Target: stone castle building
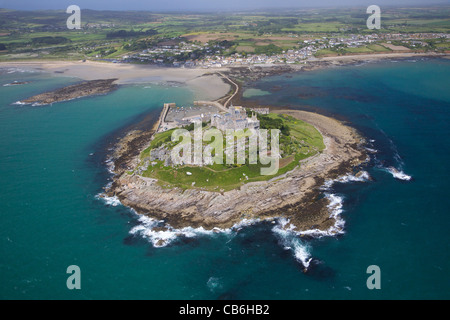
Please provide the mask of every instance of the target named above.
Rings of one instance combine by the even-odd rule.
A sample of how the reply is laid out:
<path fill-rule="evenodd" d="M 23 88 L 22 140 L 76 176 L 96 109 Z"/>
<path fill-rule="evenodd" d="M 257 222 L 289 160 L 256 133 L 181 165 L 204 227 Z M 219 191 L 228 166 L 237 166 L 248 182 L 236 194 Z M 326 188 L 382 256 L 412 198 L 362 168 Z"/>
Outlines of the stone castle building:
<path fill-rule="evenodd" d="M 239 129 L 259 129 L 260 123 L 255 114 L 253 113 L 251 117 L 248 117 L 246 111 L 242 107 L 238 106 L 232 106 L 228 108 L 228 113 L 222 114 L 215 114 L 211 115 L 211 126 L 215 127 L 220 130 L 224 131 L 228 129 L 236 130 Z"/>

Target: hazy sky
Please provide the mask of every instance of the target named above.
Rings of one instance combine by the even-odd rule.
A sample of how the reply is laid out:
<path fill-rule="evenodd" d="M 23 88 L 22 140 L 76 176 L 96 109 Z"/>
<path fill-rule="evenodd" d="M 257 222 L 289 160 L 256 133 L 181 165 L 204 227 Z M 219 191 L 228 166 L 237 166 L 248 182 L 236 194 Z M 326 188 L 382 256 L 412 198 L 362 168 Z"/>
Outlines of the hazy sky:
<path fill-rule="evenodd" d="M 160 11 L 183 11 L 187 10 L 198 11 L 234 10 L 273 8 L 335 6 L 367 6 L 374 4 L 381 6 L 386 5 L 390 6 L 395 5 L 404 6 L 422 4 L 439 3 L 450 4 L 450 0 L 68 0 L 0 0 L 0 8 L 6 8 L 24 10 L 64 9 L 73 4 L 77 5 L 82 9 L 111 10 L 137 10 Z"/>

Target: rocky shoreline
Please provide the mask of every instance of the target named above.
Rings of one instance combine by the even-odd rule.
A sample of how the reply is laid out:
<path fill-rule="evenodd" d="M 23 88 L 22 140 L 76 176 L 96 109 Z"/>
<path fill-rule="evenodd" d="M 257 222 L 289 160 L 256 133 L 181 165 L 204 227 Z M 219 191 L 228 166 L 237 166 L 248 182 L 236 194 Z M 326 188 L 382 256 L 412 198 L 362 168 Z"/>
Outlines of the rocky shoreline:
<path fill-rule="evenodd" d="M 365 54 L 358 54 L 337 56 L 333 56 L 318 58 L 314 60 L 309 60 L 302 64 L 295 64 L 259 65 L 237 66 L 228 67 L 223 73 L 227 75 L 231 78 L 245 82 L 249 82 L 258 80 L 264 77 L 285 74 L 293 72 L 318 70 L 324 68 L 354 65 L 369 62 L 385 60 L 400 59 L 431 58 L 448 58 L 449 57 L 448 53 L 438 54 L 440 53 L 393 53 L 389 54 L 381 53 L 374 53 L 369 55 Z"/>
<path fill-rule="evenodd" d="M 113 83 L 119 79 L 114 78 L 112 79 L 103 79 L 97 80 L 85 81 L 79 84 L 72 85 L 49 92 L 42 93 L 20 101 L 15 104 L 27 104 L 46 105 L 58 102 L 71 100 L 74 99 L 93 95 L 106 94 L 116 89 L 117 89 L 118 85 Z"/>
<path fill-rule="evenodd" d="M 111 197 L 116 196 L 124 205 L 132 208 L 138 213 L 163 221 L 172 227 L 178 229 L 186 227 L 203 228 L 209 230 L 216 228 L 229 228 L 246 219 L 256 219 L 263 220 L 283 217 L 289 221 L 291 230 L 298 232 L 315 229 L 326 232 L 335 225 L 336 221 L 330 215 L 329 205 L 330 201 L 320 196 L 322 192 L 320 188 L 326 180 L 333 179 L 345 174 L 353 172 L 368 158 L 361 145 L 365 142 L 355 130 L 334 119 L 314 113 L 295 110 L 275 110 L 275 112 L 288 114 L 314 125 L 323 135 L 326 148 L 322 153 L 304 160 L 300 166 L 280 177 L 267 181 L 247 183 L 239 188 L 225 192 L 211 192 L 193 188 L 185 190 L 178 188 L 169 188 L 160 184 L 157 180 L 127 173 L 137 165 L 140 151 L 148 145 L 152 132 L 132 131 L 119 143 L 114 155 L 114 170 L 115 176 L 112 184 L 105 194 Z"/>

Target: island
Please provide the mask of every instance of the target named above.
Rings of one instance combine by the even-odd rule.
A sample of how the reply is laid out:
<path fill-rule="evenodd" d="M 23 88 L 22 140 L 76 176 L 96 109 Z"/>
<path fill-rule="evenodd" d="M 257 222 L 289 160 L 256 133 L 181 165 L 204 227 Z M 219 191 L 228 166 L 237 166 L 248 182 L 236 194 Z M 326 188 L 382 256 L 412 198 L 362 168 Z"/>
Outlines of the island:
<path fill-rule="evenodd" d="M 72 100 L 78 98 L 89 96 L 102 94 L 106 94 L 116 89 L 117 85 L 113 83 L 118 79 L 115 78 L 111 79 L 103 79 L 87 81 L 84 81 L 81 83 L 68 86 L 49 92 L 47 92 L 33 96 L 24 100 L 16 102 L 16 104 L 21 104 L 46 105 L 58 102 Z"/>
<path fill-rule="evenodd" d="M 331 234 L 339 232 L 335 218 L 330 213 L 330 200 L 322 196 L 321 186 L 328 180 L 350 173 L 360 175 L 360 167 L 368 158 L 363 148 L 364 140 L 354 129 L 337 120 L 316 113 L 297 110 L 232 106 L 226 107 L 216 102 L 196 101 L 193 106 L 178 107 L 175 103 L 166 103 L 153 130 L 129 132 L 119 143 L 114 154 L 114 178 L 104 196 L 117 197 L 123 205 L 133 208 L 136 212 L 161 221 L 173 228 L 201 227 L 207 230 L 218 230 L 230 228 L 244 220 L 271 220 L 283 217 L 287 222 L 286 227 L 293 231 L 317 230 Z M 213 129 L 223 132 L 230 129 L 240 129 L 244 134 L 262 129 L 279 131 L 278 170 L 273 174 L 263 175 L 261 169 L 268 166 L 258 162 L 251 164 L 247 157 L 244 163 L 220 164 L 205 161 L 195 164 L 186 162 L 174 163 L 172 151 L 181 143 L 172 137 L 175 131 L 181 129 L 191 137 L 195 136 L 195 127 L 206 130 Z M 231 151 L 234 158 L 239 147 L 236 139 L 231 146 L 221 148 L 224 158 Z M 244 146 L 248 147 L 251 134 L 244 141 Z M 214 141 L 216 147 L 225 143 Z M 209 145 L 203 142 L 201 151 Z M 164 240 L 160 240 L 159 246 L 164 245 Z M 273 150 L 269 145 L 268 154 Z M 216 150 L 214 156 L 220 154 Z"/>
<path fill-rule="evenodd" d="M 16 86 L 31 83 L 28 81 L 13 81 L 13 82 L 2 85 L 4 86 Z"/>

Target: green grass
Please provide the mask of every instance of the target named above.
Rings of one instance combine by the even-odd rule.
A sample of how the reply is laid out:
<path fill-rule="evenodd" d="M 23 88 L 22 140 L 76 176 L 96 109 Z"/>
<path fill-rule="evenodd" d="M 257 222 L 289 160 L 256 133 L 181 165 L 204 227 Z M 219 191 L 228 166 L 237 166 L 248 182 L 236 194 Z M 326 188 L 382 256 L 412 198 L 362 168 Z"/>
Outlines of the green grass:
<path fill-rule="evenodd" d="M 374 51 L 367 47 L 363 46 L 359 47 L 349 47 L 344 49 L 344 52 L 347 53 L 370 53 L 374 52 Z"/>
<path fill-rule="evenodd" d="M 175 37 L 205 33 L 215 33 L 233 37 L 234 45 L 229 52 L 235 51 L 252 53 L 261 49 L 263 45 L 271 44 L 285 50 L 299 46 L 300 38 L 284 39 L 275 39 L 290 35 L 319 37 L 345 33 L 366 34 L 372 32 L 364 26 L 368 15 L 360 8 L 338 8 L 324 9 L 287 10 L 276 12 L 263 12 L 231 14 L 227 13 L 210 14 L 192 13 L 165 13 L 157 14 L 149 12 L 123 11 L 125 12 L 84 10 L 82 16 L 82 25 L 105 24 L 106 26 L 99 28 L 86 28 L 82 30 L 67 30 L 64 23 L 68 16 L 63 10 L 41 11 L 28 11 L 0 10 L 0 33 L 6 33 L 10 35 L 0 36 L 0 43 L 7 45 L 8 52 L 2 52 L 0 60 L 33 58 L 44 59 L 62 59 L 95 56 L 95 52 L 108 47 L 114 47 L 117 51 L 101 58 L 116 58 L 134 51 L 123 48 L 126 43 L 147 39 L 156 42 L 160 40 L 170 40 Z M 423 8 L 383 8 L 381 33 L 450 32 L 450 6 Z M 106 38 L 107 33 L 122 30 L 144 31 L 150 29 L 158 30 L 158 36 L 138 36 L 127 39 L 117 39 L 111 40 Z M 324 49 L 316 55 L 390 51 L 373 44 L 363 48 L 350 48 L 339 51 Z M 72 41 L 63 48 L 33 43 L 33 39 L 48 36 L 64 37 Z M 39 54 L 36 50 L 50 51 L 50 54 Z M 14 56 L 5 54 L 21 54 L 26 52 L 34 54 Z M 435 47 L 442 50 L 448 47 L 444 44 Z M 87 47 L 91 48 L 84 51 L 79 50 Z"/>
<path fill-rule="evenodd" d="M 261 175 L 261 168 L 271 166 L 260 164 L 248 164 L 248 159 L 245 165 L 215 164 L 203 167 L 189 165 L 179 166 L 171 166 L 165 167 L 159 160 L 154 166 L 150 166 L 144 171 L 143 176 L 154 178 L 159 180 L 160 184 L 166 186 L 179 187 L 185 189 L 194 187 L 212 191 L 225 191 L 237 188 L 245 183 L 256 181 L 265 181 L 281 175 L 295 168 L 299 163 L 299 161 L 321 152 L 325 147 L 321 134 L 310 124 L 286 115 L 268 114 L 271 119 L 281 119 L 283 123 L 288 125 L 290 129 L 290 136 L 286 139 L 296 147 L 294 155 L 289 154 L 284 155 L 284 159 L 294 159 L 291 161 L 282 161 L 287 163 L 277 171 L 275 175 Z M 149 148 L 143 151 L 141 155 L 141 161 L 150 155 L 151 149 L 155 148 L 169 141 L 173 130 L 170 130 L 156 135 Z M 280 141 L 284 138 L 280 137 Z M 226 158 L 224 155 L 224 162 Z"/>
<path fill-rule="evenodd" d="M 174 130 L 176 129 L 172 129 L 170 130 L 156 134 L 151 142 L 149 147 L 144 150 L 141 154 L 141 159 L 145 159 L 144 158 L 149 156 L 152 149 L 157 148 L 163 144 L 171 141 L 171 136 Z"/>
<path fill-rule="evenodd" d="M 322 49 L 317 52 L 316 55 L 318 57 L 326 55 L 340 55 L 347 54 L 368 53 L 366 54 L 381 52 L 391 52 L 392 50 L 381 45 L 377 44 L 370 44 L 370 45 L 358 47 L 353 47 L 355 48 L 350 47 L 335 49 Z"/>
<path fill-rule="evenodd" d="M 375 52 L 391 52 L 392 50 L 381 45 L 375 44 L 371 44 L 367 46 L 367 48 Z"/>

